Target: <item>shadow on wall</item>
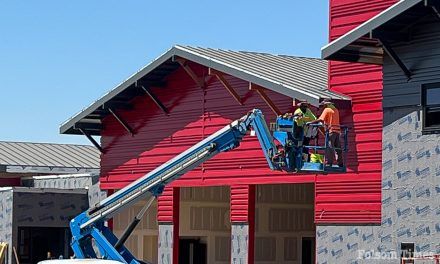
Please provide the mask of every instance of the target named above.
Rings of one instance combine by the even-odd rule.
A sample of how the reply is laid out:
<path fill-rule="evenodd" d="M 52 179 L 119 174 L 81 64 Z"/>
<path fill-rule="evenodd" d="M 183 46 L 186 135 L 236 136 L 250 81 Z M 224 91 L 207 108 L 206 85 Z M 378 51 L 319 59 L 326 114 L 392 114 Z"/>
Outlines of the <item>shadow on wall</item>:
<path fill-rule="evenodd" d="M 335 103 L 336 107 L 340 110 L 340 121 L 341 125 L 344 125 L 348 127 L 348 151 L 345 158 L 344 162 L 346 165 L 348 171 L 359 172 L 358 165 L 359 165 L 356 144 L 356 131 L 354 127 L 353 113 L 351 101 L 336 100 Z"/>
<path fill-rule="evenodd" d="M 194 84 L 193 80 L 180 68 L 166 78 L 167 86 L 163 88 L 154 88 L 153 92 L 170 111 L 170 116 L 165 116 L 148 97 L 144 96 L 135 97 L 132 101 L 134 109 L 130 111 L 122 111 L 118 112 L 135 130 L 135 136 L 131 136 L 110 116 L 103 120 L 105 129 L 100 140 L 105 151 L 102 156 L 101 165 L 101 177 L 107 177 L 118 174 L 130 175 L 130 179 L 118 179 L 118 181 L 125 181 L 136 178 L 150 171 L 160 164 L 203 139 L 231 121 L 239 118 L 254 108 L 260 108 L 265 114 L 266 120 L 271 121 L 275 120 L 276 116 L 260 97 L 254 92 L 249 90 L 248 82 L 230 76 L 226 79 L 244 101 L 244 105 L 240 105 L 214 77 L 204 90 Z M 292 99 L 268 90 L 269 95 L 281 111 L 292 111 Z M 207 76 L 207 68 L 195 64 L 191 64 L 192 69 L 200 76 Z M 257 162 L 266 162 L 262 152 Z"/>
<path fill-rule="evenodd" d="M 344 163 L 347 167 L 347 171 L 358 172 L 358 160 L 356 144 L 356 131 L 354 128 L 354 124 L 352 106 L 351 101 L 337 100 L 332 101 L 340 113 L 340 124 L 348 127 L 348 151 L 344 159 Z M 316 115 L 318 119 L 321 113 L 322 113 L 322 109 L 317 109 L 319 108 L 312 107 L 312 110 Z M 324 137 L 320 135 L 319 142 L 320 145 L 324 145 Z M 342 147 L 345 142 L 341 141 Z"/>
<path fill-rule="evenodd" d="M 420 121 L 421 119 L 420 111 L 420 107 L 416 106 L 404 106 L 406 107 L 396 108 L 385 108 L 384 111 L 384 116 L 383 123 L 384 127 L 386 127 L 401 119 L 405 117 L 409 119 L 407 120 L 411 122 Z M 417 120 L 410 120 L 412 121 L 408 120 L 413 118 L 409 115 L 414 112 L 418 113 L 417 114 Z"/>

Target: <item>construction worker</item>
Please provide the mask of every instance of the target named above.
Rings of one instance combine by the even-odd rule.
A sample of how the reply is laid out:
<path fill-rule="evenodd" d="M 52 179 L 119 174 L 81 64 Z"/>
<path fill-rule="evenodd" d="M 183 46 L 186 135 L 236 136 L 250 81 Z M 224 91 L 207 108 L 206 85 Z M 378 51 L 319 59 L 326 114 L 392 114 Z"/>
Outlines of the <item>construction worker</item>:
<path fill-rule="evenodd" d="M 303 133 L 304 137 L 303 138 L 303 146 L 308 146 L 310 143 L 310 137 L 305 134 L 309 134 L 304 130 L 306 130 L 304 126 L 307 123 L 316 120 L 316 117 L 310 109 L 309 107 L 309 103 L 305 100 L 301 100 L 301 101 L 297 103 L 297 108 L 294 113 L 294 117 L 296 117 L 295 121 L 297 125 L 297 130 L 295 134 L 298 134 Z M 309 152 L 308 148 L 303 148 L 303 152 L 304 160 L 307 161 L 309 160 Z"/>
<path fill-rule="evenodd" d="M 317 123 L 321 122 L 329 132 L 329 136 L 328 147 L 325 151 L 326 165 L 328 166 L 332 166 L 334 161 L 335 151 L 337 156 L 337 164 L 339 167 L 343 167 L 342 149 L 341 148 L 340 135 L 341 131 L 339 117 L 339 111 L 332 102 L 328 99 L 324 99 L 320 104 L 320 106 L 324 107 L 323 111 L 320 117 L 315 120 L 310 122 L 310 124 Z"/>

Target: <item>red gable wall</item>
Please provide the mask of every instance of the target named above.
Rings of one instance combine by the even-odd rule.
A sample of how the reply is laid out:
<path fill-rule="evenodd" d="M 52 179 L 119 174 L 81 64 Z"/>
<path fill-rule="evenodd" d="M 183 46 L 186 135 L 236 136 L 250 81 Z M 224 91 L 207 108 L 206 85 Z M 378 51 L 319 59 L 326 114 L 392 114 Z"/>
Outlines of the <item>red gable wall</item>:
<path fill-rule="evenodd" d="M 345 112 L 343 122 L 352 126 L 348 161 L 349 173 L 340 175 L 301 175 L 280 173 L 269 170 L 256 137 L 247 137 L 238 149 L 221 154 L 171 184 L 174 186 L 187 186 L 316 182 L 315 219 L 316 223 L 379 223 L 381 206 L 381 185 L 382 83 L 381 68 L 375 66 L 330 62 L 329 83 L 331 89 L 345 93 L 353 98 L 351 112 Z M 167 77 L 167 87 L 152 90 L 171 112 L 171 116 L 165 116 L 147 96 L 136 97 L 132 102 L 135 109 L 117 112 L 137 131 L 134 136 L 129 135 L 111 115 L 103 120 L 104 128 L 101 139 L 101 144 L 105 150 L 101 160 L 101 187 L 105 189 L 118 189 L 148 172 L 230 122 L 242 116 L 252 108 L 262 108 L 268 122 L 275 120 L 275 115 L 255 92 L 249 91 L 247 82 L 231 77 L 226 78 L 246 102 L 241 107 L 214 77 L 205 90 L 197 86 L 181 68 Z M 396 0 L 330 0 L 330 38 L 334 39 L 391 5 Z M 291 110 L 292 99 L 274 92 L 267 92 L 282 112 Z M 199 76 L 207 76 L 207 69 L 195 64 L 189 64 Z"/>
<path fill-rule="evenodd" d="M 244 100 L 244 106 L 239 105 L 222 85 L 214 78 L 205 91 L 195 85 L 193 81 L 183 70 L 179 69 L 168 77 L 167 86 L 163 88 L 154 88 L 154 92 L 170 111 L 171 116 L 165 116 L 147 96 L 139 96 L 133 100 L 134 109 L 117 112 L 137 131 L 134 136 L 129 135 L 111 115 L 103 119 L 104 129 L 102 133 L 101 144 L 105 150 L 101 162 L 101 187 L 105 189 L 118 189 L 148 172 L 234 120 L 241 117 L 253 108 L 261 108 L 268 122 L 274 121 L 276 116 L 254 90 L 249 92 L 248 83 L 233 77 L 226 78 Z M 211 160 L 171 184 L 175 186 L 228 185 L 233 183 L 248 184 L 296 182 L 314 182 L 314 175 L 303 176 L 271 171 L 268 166 L 256 137 L 246 137 L 239 148 L 227 153 L 221 153 Z M 292 111 L 292 99 L 274 92 L 267 91 L 269 95 L 281 111 Z M 189 64 L 199 76 L 207 76 L 207 69 L 194 64 Z"/>
<path fill-rule="evenodd" d="M 381 181 L 382 159 L 382 75 L 381 66 L 336 62 L 329 62 L 329 86 L 331 90 L 341 92 L 352 97 L 352 115 L 347 115 L 343 122 L 353 127 L 350 147 L 351 151 L 349 156 L 350 162 L 358 165 L 354 172 L 343 175 L 319 176 L 316 181 L 315 218 L 316 223 L 350 223 L 354 222 L 381 223 Z M 335 39 L 397 2 L 396 0 L 330 0 L 330 41 Z"/>

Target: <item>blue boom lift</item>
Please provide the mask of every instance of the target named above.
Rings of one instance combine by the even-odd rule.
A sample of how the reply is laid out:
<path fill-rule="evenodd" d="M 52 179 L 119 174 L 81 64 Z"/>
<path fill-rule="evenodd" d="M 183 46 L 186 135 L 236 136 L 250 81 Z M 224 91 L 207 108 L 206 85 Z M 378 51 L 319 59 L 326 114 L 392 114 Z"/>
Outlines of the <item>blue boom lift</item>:
<path fill-rule="evenodd" d="M 95 207 L 89 209 L 71 220 L 70 226 L 72 233 L 72 240 L 71 244 L 76 258 L 80 259 L 91 258 L 99 258 L 118 261 L 131 264 L 144 263 L 133 256 L 124 244 L 155 198 L 161 194 L 165 186 L 219 153 L 229 151 L 239 146 L 243 138 L 252 127 L 260 143 L 270 169 L 289 172 L 328 173 L 342 173 L 346 171 L 346 167 L 325 166 L 321 163 L 306 162 L 303 158 L 303 148 L 307 147 L 316 153 L 325 150 L 328 146 L 328 130 L 324 130 L 325 139 L 323 145 L 303 146 L 302 141 L 304 136 L 301 129 L 298 134 L 294 117 L 278 117 L 271 133 L 260 110 L 255 109 L 246 115 L 223 128 L 122 189 L 98 203 Z M 148 193 L 152 196 L 118 239 L 104 223 L 119 212 L 146 197 Z M 342 128 L 342 136 L 344 140 L 343 152 L 347 153 L 347 128 Z M 279 142 L 277 146 L 274 139 Z"/>

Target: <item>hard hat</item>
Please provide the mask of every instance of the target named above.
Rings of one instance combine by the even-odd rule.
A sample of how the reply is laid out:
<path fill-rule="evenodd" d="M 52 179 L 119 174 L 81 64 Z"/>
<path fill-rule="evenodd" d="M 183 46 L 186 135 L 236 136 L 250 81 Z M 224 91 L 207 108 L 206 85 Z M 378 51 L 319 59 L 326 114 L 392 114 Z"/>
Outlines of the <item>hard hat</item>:
<path fill-rule="evenodd" d="M 310 105 L 308 101 L 306 100 L 299 100 L 299 102 L 297 104 L 298 108 L 299 107 L 302 105 L 308 105 L 306 106 Z"/>
<path fill-rule="evenodd" d="M 321 106 L 330 105 L 328 104 L 333 104 L 331 100 L 329 99 L 323 99 L 319 105 Z"/>

